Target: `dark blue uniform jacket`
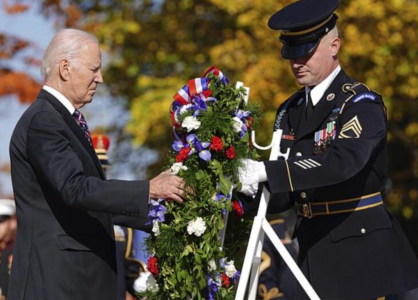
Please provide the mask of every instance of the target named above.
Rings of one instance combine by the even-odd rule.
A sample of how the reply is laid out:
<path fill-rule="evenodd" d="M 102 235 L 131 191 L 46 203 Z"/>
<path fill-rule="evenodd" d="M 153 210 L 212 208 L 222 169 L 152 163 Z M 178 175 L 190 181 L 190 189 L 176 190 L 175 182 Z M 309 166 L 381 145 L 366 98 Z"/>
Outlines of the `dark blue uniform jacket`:
<path fill-rule="evenodd" d="M 322 300 L 355 300 L 370 299 L 401 292 L 418 286 L 418 262 L 402 230 L 395 219 L 385 208 L 384 203 L 369 205 L 358 211 L 334 214 L 326 214 L 310 217 L 310 204 L 346 200 L 363 197 L 380 197 L 386 181 L 386 142 L 387 126 L 386 109 L 380 95 L 368 89 L 365 85 L 355 82 L 341 70 L 315 108 L 308 121 L 306 119 L 306 97 L 304 88 L 297 92 L 279 108 L 275 127 L 283 130 L 284 138 L 281 145 L 281 151 L 291 148 L 289 159 L 265 162 L 268 178 L 268 184 L 273 195 L 271 205 L 284 210 L 299 204 L 299 209 L 303 215 L 298 218 L 294 234 L 298 240 L 300 248 L 298 263 Z M 300 287 L 296 299 L 308 299 Z"/>

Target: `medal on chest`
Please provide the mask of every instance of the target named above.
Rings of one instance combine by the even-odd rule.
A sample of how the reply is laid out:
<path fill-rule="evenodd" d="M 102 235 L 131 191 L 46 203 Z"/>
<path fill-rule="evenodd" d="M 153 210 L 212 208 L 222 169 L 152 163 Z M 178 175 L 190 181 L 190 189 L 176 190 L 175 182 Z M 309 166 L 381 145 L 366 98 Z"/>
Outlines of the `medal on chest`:
<path fill-rule="evenodd" d="M 331 144 L 333 139 L 335 139 L 336 131 L 336 122 L 334 121 L 330 121 L 332 122 L 327 123 L 326 128 L 320 130 L 316 132 L 315 131 L 314 140 L 314 155 L 317 155 L 326 151 Z"/>

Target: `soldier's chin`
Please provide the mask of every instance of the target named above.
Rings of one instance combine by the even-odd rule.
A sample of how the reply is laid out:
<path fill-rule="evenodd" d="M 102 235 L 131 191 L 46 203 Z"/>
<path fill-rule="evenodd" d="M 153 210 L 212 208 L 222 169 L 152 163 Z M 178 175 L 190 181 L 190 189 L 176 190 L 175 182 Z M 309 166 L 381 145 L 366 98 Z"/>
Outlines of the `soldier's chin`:
<path fill-rule="evenodd" d="M 311 81 L 307 75 L 306 74 L 302 76 L 296 76 L 296 79 L 299 84 L 305 86 L 312 86 Z"/>

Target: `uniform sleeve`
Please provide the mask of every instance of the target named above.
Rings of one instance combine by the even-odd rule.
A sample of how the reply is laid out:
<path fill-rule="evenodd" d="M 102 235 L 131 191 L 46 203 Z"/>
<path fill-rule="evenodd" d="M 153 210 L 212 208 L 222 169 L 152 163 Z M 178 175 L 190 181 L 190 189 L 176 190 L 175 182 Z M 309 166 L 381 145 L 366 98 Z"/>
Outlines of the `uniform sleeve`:
<path fill-rule="evenodd" d="M 83 169 L 83 165 L 71 145 L 69 135 L 70 131 L 59 115 L 48 112 L 41 112 L 34 116 L 29 127 L 27 139 L 27 152 L 28 158 L 42 186 L 46 186 L 57 195 L 57 201 L 63 201 L 68 205 L 79 209 L 112 213 L 120 213 L 134 216 L 146 217 L 148 210 L 149 184 L 147 181 L 135 181 L 103 180 L 99 178 L 85 176 Z"/>
<path fill-rule="evenodd" d="M 272 193 L 278 193 L 304 189 L 316 188 L 336 184 L 345 181 L 354 176 L 363 169 L 367 163 L 377 151 L 381 151 L 384 147 L 386 139 L 386 118 L 381 97 L 373 100 L 366 100 L 356 103 L 348 102 L 343 113 L 340 116 L 340 122 L 341 126 L 336 134 L 336 138 L 326 152 L 318 155 L 295 157 L 290 158 L 286 161 L 271 161 L 265 162 L 268 180 Z"/>

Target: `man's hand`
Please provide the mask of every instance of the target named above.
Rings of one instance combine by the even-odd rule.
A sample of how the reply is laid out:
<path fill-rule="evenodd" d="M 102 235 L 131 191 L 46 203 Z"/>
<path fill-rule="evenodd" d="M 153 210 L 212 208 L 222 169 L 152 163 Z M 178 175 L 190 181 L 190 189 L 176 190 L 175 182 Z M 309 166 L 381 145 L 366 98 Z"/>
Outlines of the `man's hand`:
<path fill-rule="evenodd" d="M 173 174 L 168 170 L 161 173 L 156 177 L 150 180 L 150 198 L 155 199 L 165 198 L 164 199 L 170 198 L 179 203 L 183 203 L 183 199 L 181 198 L 185 196 L 185 183 L 183 179 Z"/>
<path fill-rule="evenodd" d="M 242 187 L 240 191 L 241 192 L 248 196 L 256 195 L 258 188 L 258 183 L 266 181 L 267 177 L 265 167 L 263 162 L 258 162 L 253 160 L 247 159 L 243 159 L 243 166 L 239 168 L 238 173 L 239 178 L 241 183 L 242 183 Z"/>

